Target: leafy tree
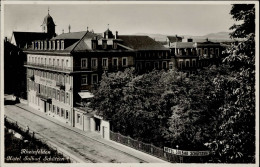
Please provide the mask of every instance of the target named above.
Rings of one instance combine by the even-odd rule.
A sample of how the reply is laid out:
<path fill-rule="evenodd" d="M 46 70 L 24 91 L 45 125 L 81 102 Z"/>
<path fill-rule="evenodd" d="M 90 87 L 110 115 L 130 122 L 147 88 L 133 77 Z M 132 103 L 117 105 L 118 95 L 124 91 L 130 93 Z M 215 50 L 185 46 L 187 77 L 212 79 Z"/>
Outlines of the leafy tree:
<path fill-rule="evenodd" d="M 214 80 L 215 89 L 216 93 L 222 94 L 224 98 L 224 101 L 222 105 L 219 109 L 219 116 L 218 120 L 220 124 L 215 140 L 209 144 L 210 148 L 215 151 L 213 158 L 213 162 L 238 162 L 253 163 L 255 160 L 255 89 L 255 33 L 254 35 L 255 27 L 255 6 L 251 4 L 240 4 L 238 5 L 233 5 L 231 13 L 236 21 L 243 21 L 243 23 L 239 25 L 235 25 L 230 28 L 235 30 L 230 36 L 234 38 L 245 38 L 245 40 L 241 42 L 237 42 L 231 45 L 231 47 L 227 49 L 228 56 L 223 61 L 227 66 L 226 71 L 230 74 L 217 76 Z"/>

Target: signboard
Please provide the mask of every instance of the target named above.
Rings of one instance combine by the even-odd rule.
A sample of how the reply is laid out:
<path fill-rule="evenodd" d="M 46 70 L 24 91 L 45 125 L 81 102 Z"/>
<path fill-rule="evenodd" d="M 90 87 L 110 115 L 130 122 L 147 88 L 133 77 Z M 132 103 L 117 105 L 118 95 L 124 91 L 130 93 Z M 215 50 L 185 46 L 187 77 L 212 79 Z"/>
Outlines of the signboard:
<path fill-rule="evenodd" d="M 56 81 L 45 78 L 39 77 L 40 76 L 35 76 L 35 82 L 37 83 L 51 87 L 55 87 L 56 85 Z"/>
<path fill-rule="evenodd" d="M 165 152 L 177 155 L 188 156 L 207 156 L 209 155 L 209 151 L 189 151 L 181 150 L 173 149 L 166 147 L 164 147 L 164 152 Z"/>

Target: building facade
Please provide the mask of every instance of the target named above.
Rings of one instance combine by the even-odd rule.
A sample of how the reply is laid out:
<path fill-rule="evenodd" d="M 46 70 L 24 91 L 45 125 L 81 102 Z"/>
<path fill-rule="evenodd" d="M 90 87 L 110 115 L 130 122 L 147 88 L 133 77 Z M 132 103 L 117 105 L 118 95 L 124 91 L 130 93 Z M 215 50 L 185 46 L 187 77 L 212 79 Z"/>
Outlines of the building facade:
<path fill-rule="evenodd" d="M 170 64 L 170 69 L 175 69 L 186 72 L 189 74 L 192 73 L 196 73 L 197 69 L 198 69 L 209 66 L 210 65 L 218 65 L 219 61 L 219 58 L 223 49 L 223 48 L 220 43 L 216 42 L 212 42 L 207 40 L 204 42 L 193 42 L 193 39 L 187 39 L 181 42 L 175 42 L 170 45 L 171 54 L 172 56 Z"/>

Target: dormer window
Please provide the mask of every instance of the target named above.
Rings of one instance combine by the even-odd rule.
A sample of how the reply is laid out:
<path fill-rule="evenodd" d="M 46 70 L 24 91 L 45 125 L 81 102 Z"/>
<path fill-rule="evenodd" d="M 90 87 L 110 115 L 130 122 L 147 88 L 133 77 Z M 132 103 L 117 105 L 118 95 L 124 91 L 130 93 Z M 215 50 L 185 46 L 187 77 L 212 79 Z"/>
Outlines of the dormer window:
<path fill-rule="evenodd" d="M 57 50 L 61 49 L 60 48 L 60 41 L 57 41 Z"/>
<path fill-rule="evenodd" d="M 62 39 L 61 44 L 61 50 L 64 50 L 64 41 Z"/>
<path fill-rule="evenodd" d="M 42 40 L 41 43 L 41 50 L 43 50 L 44 49 L 43 44 L 44 44 Z"/>
<path fill-rule="evenodd" d="M 35 42 L 35 48 L 37 51 L 38 47 L 38 42 Z"/>
<path fill-rule="evenodd" d="M 96 49 L 96 40 L 92 40 L 92 49 Z"/>
<path fill-rule="evenodd" d="M 117 44 L 114 40 L 113 45 L 113 49 L 117 49 Z"/>
<path fill-rule="evenodd" d="M 107 40 L 102 40 L 102 45 L 103 49 L 107 49 Z"/>
<path fill-rule="evenodd" d="M 55 41 L 53 41 L 52 49 L 55 50 Z"/>
<path fill-rule="evenodd" d="M 49 41 L 49 50 L 53 49 L 52 48 L 52 41 Z"/>
<path fill-rule="evenodd" d="M 48 47 L 47 43 L 48 45 L 47 41 L 44 41 L 44 49 L 47 50 L 47 45 Z"/>

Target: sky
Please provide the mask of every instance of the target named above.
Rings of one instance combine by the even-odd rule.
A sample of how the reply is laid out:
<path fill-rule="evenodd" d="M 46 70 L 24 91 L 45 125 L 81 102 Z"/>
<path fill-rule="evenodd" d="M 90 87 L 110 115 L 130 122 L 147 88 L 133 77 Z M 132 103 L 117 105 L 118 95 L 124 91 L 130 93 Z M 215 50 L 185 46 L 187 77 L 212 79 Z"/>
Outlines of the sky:
<path fill-rule="evenodd" d="M 234 24 L 234 21 L 229 13 L 231 9 L 231 4 L 148 4 L 109 4 L 107 5 L 101 4 L 31 4 L 4 4 L 4 35 L 10 38 L 13 31 L 42 32 L 41 25 L 45 16 L 48 14 L 48 7 L 49 9 L 49 13 L 53 18 L 56 25 L 56 33 L 61 35 L 63 28 L 65 33 L 68 32 L 68 26 L 71 25 L 71 32 L 82 31 L 91 30 L 93 29 L 95 33 L 102 33 L 108 28 L 115 33 L 115 31 L 122 35 L 141 33 L 146 33 L 170 35 L 192 35 L 197 36 L 220 32 L 230 32 L 229 28 Z"/>

